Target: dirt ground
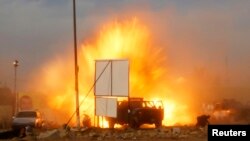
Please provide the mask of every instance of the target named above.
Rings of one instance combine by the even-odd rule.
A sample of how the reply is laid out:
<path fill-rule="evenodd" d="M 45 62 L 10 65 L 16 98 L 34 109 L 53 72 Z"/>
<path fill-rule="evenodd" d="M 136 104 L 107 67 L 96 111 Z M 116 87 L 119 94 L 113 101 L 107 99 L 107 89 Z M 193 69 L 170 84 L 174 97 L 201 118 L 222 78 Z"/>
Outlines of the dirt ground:
<path fill-rule="evenodd" d="M 165 140 L 172 141 L 206 141 L 207 139 L 207 133 L 206 128 L 200 129 L 202 128 L 186 127 L 162 127 L 164 128 L 156 129 L 136 129 L 138 130 L 130 129 L 125 129 L 127 130 L 119 129 L 110 130 L 104 129 L 100 130 L 98 129 L 94 129 L 84 132 L 80 135 L 78 136 L 81 141 L 81 139 L 89 141 L 93 140 L 112 141 L 136 140 L 145 141 L 167 141 Z"/>
<path fill-rule="evenodd" d="M 25 141 L 26 140 L 30 141 L 34 140 L 49 141 L 53 141 L 57 140 L 58 141 L 95 141 L 93 140 L 100 141 L 131 141 L 129 140 L 136 141 L 167 141 L 165 140 L 172 141 L 207 141 L 207 128 L 199 128 L 193 127 L 184 126 L 180 127 L 164 127 L 156 129 L 152 128 L 146 129 L 133 129 L 129 128 L 123 129 L 111 129 L 91 128 L 87 128 L 77 131 L 73 128 L 66 130 L 62 128 L 46 130 L 47 131 L 35 131 L 31 134 L 27 133 L 26 137 L 19 138 L 21 137 L 16 137 L 5 139 L 0 139 L 5 141 L 10 140 L 21 140 Z"/>

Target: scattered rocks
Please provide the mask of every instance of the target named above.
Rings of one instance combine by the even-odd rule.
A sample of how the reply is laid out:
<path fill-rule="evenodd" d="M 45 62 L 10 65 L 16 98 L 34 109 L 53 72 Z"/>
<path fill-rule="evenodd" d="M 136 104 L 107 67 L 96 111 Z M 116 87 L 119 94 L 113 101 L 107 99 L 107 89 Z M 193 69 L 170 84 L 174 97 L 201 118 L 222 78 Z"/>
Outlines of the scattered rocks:
<path fill-rule="evenodd" d="M 125 140 L 153 140 L 157 139 L 162 140 L 191 140 L 195 138 L 200 138 L 206 140 L 207 134 L 207 128 L 185 127 L 165 127 L 154 129 L 150 128 L 150 129 L 145 128 L 136 130 L 127 128 L 125 129 L 110 129 L 90 128 L 82 130 L 75 130 L 73 129 L 69 130 L 65 128 L 62 127 L 57 129 L 52 129 L 45 131 L 39 131 L 41 132 L 35 134 L 35 136 L 27 135 L 26 136 L 23 140 L 42 140 L 44 141 L 49 140 L 53 140 L 57 139 L 62 140 L 87 140 L 87 141 L 94 140 L 101 141 L 112 140 L 116 140 L 120 141 Z M 19 140 L 14 138 L 11 140 Z"/>

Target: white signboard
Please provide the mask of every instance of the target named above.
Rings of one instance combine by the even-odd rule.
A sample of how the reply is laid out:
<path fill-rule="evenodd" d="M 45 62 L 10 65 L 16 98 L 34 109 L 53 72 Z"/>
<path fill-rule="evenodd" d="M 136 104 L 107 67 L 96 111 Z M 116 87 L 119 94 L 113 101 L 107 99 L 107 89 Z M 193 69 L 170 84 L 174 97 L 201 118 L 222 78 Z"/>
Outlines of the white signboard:
<path fill-rule="evenodd" d="M 115 117 L 113 118 L 117 117 L 117 99 L 115 98 L 108 98 L 96 97 L 96 102 L 95 100 L 96 108 L 95 115 L 100 116 L 111 117 Z"/>
<path fill-rule="evenodd" d="M 128 96 L 129 92 L 129 65 L 128 61 L 113 61 L 112 64 L 112 96 Z"/>
<path fill-rule="evenodd" d="M 96 82 L 95 89 L 95 95 L 98 96 L 118 96 L 127 97 L 129 93 L 129 64 L 128 60 L 98 60 L 97 62 L 96 60 L 96 65 L 95 78 Z"/>
<path fill-rule="evenodd" d="M 96 81 L 95 88 L 95 95 L 98 96 L 111 96 L 111 61 L 97 61 L 96 64 L 95 81 Z"/>

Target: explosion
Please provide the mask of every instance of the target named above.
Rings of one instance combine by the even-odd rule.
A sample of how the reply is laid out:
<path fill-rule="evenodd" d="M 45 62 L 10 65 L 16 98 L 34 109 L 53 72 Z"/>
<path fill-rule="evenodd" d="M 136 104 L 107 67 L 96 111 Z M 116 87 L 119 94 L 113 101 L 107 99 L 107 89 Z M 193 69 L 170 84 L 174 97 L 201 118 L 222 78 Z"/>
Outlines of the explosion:
<path fill-rule="evenodd" d="M 166 62 L 167 61 L 166 52 L 162 47 L 155 46 L 152 40 L 149 30 L 135 18 L 131 20 L 123 22 L 118 22 L 116 21 L 105 25 L 97 36 L 87 42 L 82 43 L 79 52 L 78 61 L 79 59 L 79 80 L 80 102 L 86 97 L 86 98 L 80 108 L 80 113 L 90 115 L 93 120 L 94 114 L 94 93 L 89 94 L 87 93 L 94 83 L 95 60 L 102 59 L 128 59 L 130 64 L 130 79 L 129 77 L 130 93 L 130 97 L 142 97 L 146 100 L 162 100 L 164 107 L 164 116 L 163 125 L 173 125 L 177 123 L 184 124 L 189 124 L 194 122 L 192 115 L 188 110 L 189 106 L 174 99 L 168 96 L 174 97 L 174 93 L 168 85 L 168 68 Z M 48 104 L 50 108 L 60 116 L 60 118 L 68 119 L 75 110 L 74 80 L 73 75 L 73 58 L 64 58 L 64 60 L 57 59 L 51 63 L 47 64 L 44 68 L 44 76 L 42 82 L 45 82 L 45 86 L 44 91 L 52 93 L 48 97 Z M 59 117 L 58 115 L 56 119 L 58 121 Z"/>

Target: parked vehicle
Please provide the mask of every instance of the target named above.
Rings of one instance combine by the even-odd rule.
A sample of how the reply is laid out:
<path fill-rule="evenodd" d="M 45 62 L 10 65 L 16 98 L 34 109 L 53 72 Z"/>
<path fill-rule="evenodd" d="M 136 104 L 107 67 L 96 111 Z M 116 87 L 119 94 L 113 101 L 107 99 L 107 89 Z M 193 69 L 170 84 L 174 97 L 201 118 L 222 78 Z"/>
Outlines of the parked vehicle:
<path fill-rule="evenodd" d="M 134 128 L 138 128 L 143 124 L 155 124 L 155 127 L 159 127 L 162 126 L 162 122 L 164 115 L 163 103 L 160 101 L 144 101 L 143 98 L 130 98 L 129 101 L 118 101 L 117 116 L 117 118 L 108 118 L 109 122 L 109 127 L 112 128 L 114 127 L 114 124 L 118 124 L 122 125 L 127 124 L 131 127 Z"/>
<path fill-rule="evenodd" d="M 13 130 L 24 128 L 30 126 L 28 127 L 38 128 L 42 128 L 44 124 L 44 119 L 42 117 L 40 112 L 38 111 L 32 110 L 28 110 L 30 111 L 22 111 L 18 112 L 16 116 L 13 117 L 12 125 L 12 129 L 15 129 Z"/>

